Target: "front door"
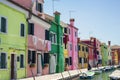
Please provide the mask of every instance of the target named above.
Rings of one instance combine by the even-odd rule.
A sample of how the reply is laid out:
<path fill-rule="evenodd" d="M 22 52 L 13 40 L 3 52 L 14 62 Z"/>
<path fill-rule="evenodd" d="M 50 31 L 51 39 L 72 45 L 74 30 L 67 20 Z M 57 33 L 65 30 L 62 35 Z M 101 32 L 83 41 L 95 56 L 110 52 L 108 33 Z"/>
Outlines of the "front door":
<path fill-rule="evenodd" d="M 56 56 L 54 55 L 50 55 L 50 73 L 55 73 L 56 71 Z"/>
<path fill-rule="evenodd" d="M 40 74 L 42 73 L 42 57 L 41 56 L 43 55 L 39 54 L 37 56 L 37 73 Z"/>
<path fill-rule="evenodd" d="M 84 68 L 84 58 L 82 58 L 82 68 Z"/>
<path fill-rule="evenodd" d="M 11 54 L 11 80 L 16 80 L 17 76 L 17 67 L 16 64 L 17 66 L 16 62 L 17 63 L 16 59 L 16 55 L 15 54 Z"/>

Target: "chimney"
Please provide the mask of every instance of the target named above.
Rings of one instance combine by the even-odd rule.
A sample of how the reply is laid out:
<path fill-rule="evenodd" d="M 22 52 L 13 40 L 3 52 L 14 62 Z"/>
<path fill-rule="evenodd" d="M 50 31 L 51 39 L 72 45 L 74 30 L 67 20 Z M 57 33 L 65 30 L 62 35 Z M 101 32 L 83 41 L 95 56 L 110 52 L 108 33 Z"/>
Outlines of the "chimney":
<path fill-rule="evenodd" d="M 78 44 L 80 42 L 80 38 L 78 38 L 77 41 Z"/>
<path fill-rule="evenodd" d="M 108 41 L 108 45 L 110 46 L 111 45 L 111 41 Z"/>
<path fill-rule="evenodd" d="M 60 13 L 56 11 L 54 14 L 55 16 L 55 22 L 59 24 L 60 24 Z"/>
<path fill-rule="evenodd" d="M 70 25 L 74 26 L 74 23 L 75 19 L 71 18 L 70 21 Z"/>

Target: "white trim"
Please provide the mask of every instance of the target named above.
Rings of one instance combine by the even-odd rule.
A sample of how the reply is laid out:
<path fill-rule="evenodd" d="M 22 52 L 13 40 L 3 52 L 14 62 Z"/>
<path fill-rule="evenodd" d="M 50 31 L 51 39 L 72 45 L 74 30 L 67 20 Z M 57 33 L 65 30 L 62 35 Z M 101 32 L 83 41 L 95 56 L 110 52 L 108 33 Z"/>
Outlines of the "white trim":
<path fill-rule="evenodd" d="M 5 53 L 6 57 L 6 61 L 5 65 L 6 63 L 6 68 L 1 69 L 0 67 L 0 70 L 7 70 L 8 69 L 8 65 L 7 67 L 8 63 L 7 58 L 8 56 L 6 52 L 0 52 L 0 57 L 1 57 L 1 53 Z M 1 59 L 2 58 L 0 58 L 0 59 Z"/>
<path fill-rule="evenodd" d="M 9 33 L 8 32 L 8 18 L 4 16 L 0 15 L 0 33 L 5 34 Z M 1 32 L 1 19 L 2 17 L 6 19 L 6 32 L 4 33 L 5 32 Z"/>

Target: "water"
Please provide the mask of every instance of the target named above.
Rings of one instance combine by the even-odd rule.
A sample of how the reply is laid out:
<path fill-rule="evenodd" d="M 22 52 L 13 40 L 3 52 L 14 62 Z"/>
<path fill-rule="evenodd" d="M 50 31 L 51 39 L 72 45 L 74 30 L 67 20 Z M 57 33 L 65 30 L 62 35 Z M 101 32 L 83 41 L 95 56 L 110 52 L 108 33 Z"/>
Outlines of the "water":
<path fill-rule="evenodd" d="M 102 74 L 95 75 L 93 79 L 78 79 L 81 80 L 110 80 L 109 76 L 114 70 L 110 71 L 100 73 Z M 120 69 L 119 68 L 119 70 L 120 70 Z"/>

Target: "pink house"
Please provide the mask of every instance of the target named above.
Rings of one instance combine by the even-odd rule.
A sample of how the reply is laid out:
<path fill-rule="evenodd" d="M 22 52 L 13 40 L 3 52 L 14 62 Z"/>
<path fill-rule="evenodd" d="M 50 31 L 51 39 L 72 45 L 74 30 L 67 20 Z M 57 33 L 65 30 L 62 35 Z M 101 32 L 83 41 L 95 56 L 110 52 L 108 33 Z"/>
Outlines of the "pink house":
<path fill-rule="evenodd" d="M 26 73 L 27 77 L 36 76 L 34 75 L 39 75 L 48 74 L 49 72 L 49 55 L 50 47 L 51 47 L 50 45 L 49 36 L 45 36 L 49 34 L 49 32 L 50 24 L 44 20 L 43 5 L 44 1 L 42 0 L 12 0 L 17 3 L 23 7 L 30 10 L 31 12 L 33 12 L 28 14 L 34 15 L 37 17 L 30 16 L 32 17 L 28 18 L 28 29 L 27 44 L 26 49 L 28 54 L 26 56 L 26 63 L 27 61 L 26 68 Z"/>
<path fill-rule="evenodd" d="M 78 54 L 77 45 L 77 41 L 78 35 L 77 37 L 78 30 L 79 29 L 74 26 L 74 19 L 70 19 L 70 24 L 68 26 L 68 33 L 69 31 L 68 35 L 69 39 L 68 44 L 68 49 L 69 47 L 68 51 L 69 55 L 69 60 L 70 64 L 69 69 L 73 70 L 76 69 L 77 69 L 78 65 Z"/>

